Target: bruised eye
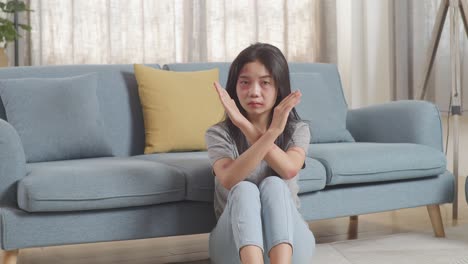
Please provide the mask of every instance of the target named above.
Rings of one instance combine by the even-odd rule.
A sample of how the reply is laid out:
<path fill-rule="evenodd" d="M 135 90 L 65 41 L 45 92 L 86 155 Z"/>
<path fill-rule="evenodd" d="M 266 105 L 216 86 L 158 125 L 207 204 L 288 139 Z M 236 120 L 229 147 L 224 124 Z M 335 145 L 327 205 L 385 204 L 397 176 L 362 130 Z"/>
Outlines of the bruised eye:
<path fill-rule="evenodd" d="M 242 87 L 243 86 L 248 85 L 248 81 L 244 80 L 240 80 L 239 83 Z"/>

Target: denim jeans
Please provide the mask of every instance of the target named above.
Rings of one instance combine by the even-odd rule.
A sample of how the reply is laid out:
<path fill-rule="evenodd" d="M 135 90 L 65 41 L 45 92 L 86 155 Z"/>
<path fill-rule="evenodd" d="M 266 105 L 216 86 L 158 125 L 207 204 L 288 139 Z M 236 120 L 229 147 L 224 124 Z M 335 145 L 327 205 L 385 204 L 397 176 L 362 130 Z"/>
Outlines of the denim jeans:
<path fill-rule="evenodd" d="M 262 249 L 265 263 L 270 263 L 268 254 L 273 247 L 281 243 L 287 243 L 291 245 L 293 250 L 292 264 L 310 264 L 315 247 L 315 238 L 295 206 L 289 190 L 285 182 L 277 176 L 269 176 L 262 181 L 259 186 L 247 181 L 243 181 L 232 187 L 229 193 L 226 206 L 209 238 L 209 251 L 211 263 L 218 264 L 240 264 L 240 248 L 249 245 L 255 245 Z"/>

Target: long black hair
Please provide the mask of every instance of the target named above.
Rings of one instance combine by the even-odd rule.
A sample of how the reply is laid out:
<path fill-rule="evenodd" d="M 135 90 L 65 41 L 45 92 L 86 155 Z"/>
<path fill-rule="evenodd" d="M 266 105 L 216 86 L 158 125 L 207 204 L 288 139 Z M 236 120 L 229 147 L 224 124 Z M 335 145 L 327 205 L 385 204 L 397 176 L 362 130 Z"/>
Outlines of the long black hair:
<path fill-rule="evenodd" d="M 262 43 L 255 43 L 245 49 L 235 58 L 230 67 L 226 88 L 227 92 L 234 101 L 242 114 L 247 118 L 247 114 L 241 105 L 236 90 L 237 83 L 241 71 L 245 64 L 256 61 L 258 61 L 264 65 L 272 77 L 277 90 L 277 97 L 273 108 L 277 106 L 283 99 L 291 93 L 290 77 L 288 64 L 282 52 L 276 47 L 270 44 Z M 295 123 L 301 120 L 294 107 L 290 113 L 283 133 L 279 136 L 275 142 L 276 145 L 285 151 L 288 143 L 291 139 L 293 132 Z M 236 144 L 239 154 L 242 154 L 248 147 L 247 141 L 244 135 L 237 126 L 234 125 L 226 113 L 223 123 L 224 123 L 231 137 Z M 271 125 L 272 115 L 271 113 L 269 123 Z"/>

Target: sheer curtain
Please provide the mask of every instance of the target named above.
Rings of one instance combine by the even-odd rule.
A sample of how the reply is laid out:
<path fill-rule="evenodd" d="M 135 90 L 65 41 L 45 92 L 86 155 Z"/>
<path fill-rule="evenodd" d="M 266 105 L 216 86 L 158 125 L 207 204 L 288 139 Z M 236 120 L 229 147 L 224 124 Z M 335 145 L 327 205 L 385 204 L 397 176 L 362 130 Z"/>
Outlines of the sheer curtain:
<path fill-rule="evenodd" d="M 241 0 L 237 1 L 219 0 L 181 0 L 165 1 L 143 0 L 31 0 L 30 5 L 35 11 L 28 17 L 33 29 L 30 35 L 30 47 L 24 46 L 26 65 L 134 63 L 158 63 L 212 61 L 230 61 L 246 46 L 257 41 L 272 43 L 282 50 L 289 61 L 326 62 L 338 64 L 347 101 L 351 108 L 418 96 L 426 53 L 440 0 L 429 1 L 407 0 L 269 0 Z M 442 111 L 448 109 L 450 80 L 449 24 L 447 20 L 429 83 L 428 99 L 435 101 Z M 462 86 L 466 87 L 468 82 L 468 41 L 460 24 L 461 38 Z M 468 91 L 463 92 L 464 102 L 468 99 Z"/>
<path fill-rule="evenodd" d="M 400 99 L 418 99 L 421 91 L 420 87 L 423 76 L 423 69 L 435 19 L 440 0 L 430 1 L 406 0 L 382 0 L 378 1 L 370 0 L 336 0 L 337 16 L 337 42 L 338 64 L 341 74 L 344 89 L 349 105 L 353 108 Z M 426 99 L 435 102 L 439 107 L 441 111 L 447 111 L 449 102 L 451 82 L 450 59 L 449 14 L 447 16 L 428 86 L 428 91 Z M 468 41 L 460 18 L 460 36 L 462 87 L 468 90 Z M 463 102 L 468 102 L 468 91 L 463 91 Z"/>
<path fill-rule="evenodd" d="M 254 1 L 250 0 L 226 1 L 213 0 L 195 1 L 180 0 L 168 1 L 140 0 L 40 0 L 33 0 L 30 4 L 35 11 L 31 16 L 32 31 L 30 65 L 70 64 L 159 63 L 209 61 L 230 61 L 244 48 L 254 42 L 268 42 L 280 48 L 290 61 L 320 61 L 321 47 L 325 42 L 321 36 L 321 17 L 319 12 L 321 0 L 284 0 Z"/>
<path fill-rule="evenodd" d="M 337 0 L 337 39 L 338 65 L 341 75 L 343 87 L 348 104 L 350 108 L 355 108 L 377 103 L 381 103 L 389 101 L 395 98 L 394 71 L 393 72 L 395 51 L 394 48 L 392 14 L 391 10 L 392 0 L 383 0 L 379 1 L 371 0 Z"/>

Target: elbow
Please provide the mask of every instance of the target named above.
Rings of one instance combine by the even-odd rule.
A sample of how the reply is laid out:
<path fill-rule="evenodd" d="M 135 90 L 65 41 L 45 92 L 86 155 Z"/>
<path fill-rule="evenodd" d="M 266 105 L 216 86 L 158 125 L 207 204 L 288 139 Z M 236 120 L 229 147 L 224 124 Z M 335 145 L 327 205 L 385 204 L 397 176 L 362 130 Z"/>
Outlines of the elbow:
<path fill-rule="evenodd" d="M 226 189 L 229 191 L 231 190 L 231 189 L 235 184 L 232 183 L 228 181 L 229 177 L 219 177 L 218 179 L 220 184 Z"/>
<path fill-rule="evenodd" d="M 233 186 L 230 184 L 225 183 L 221 183 L 222 186 L 229 191 L 230 191 Z"/>
<path fill-rule="evenodd" d="M 299 172 L 299 170 L 297 169 L 290 169 L 286 171 L 285 172 L 283 176 L 284 179 L 288 180 L 294 178 Z"/>

